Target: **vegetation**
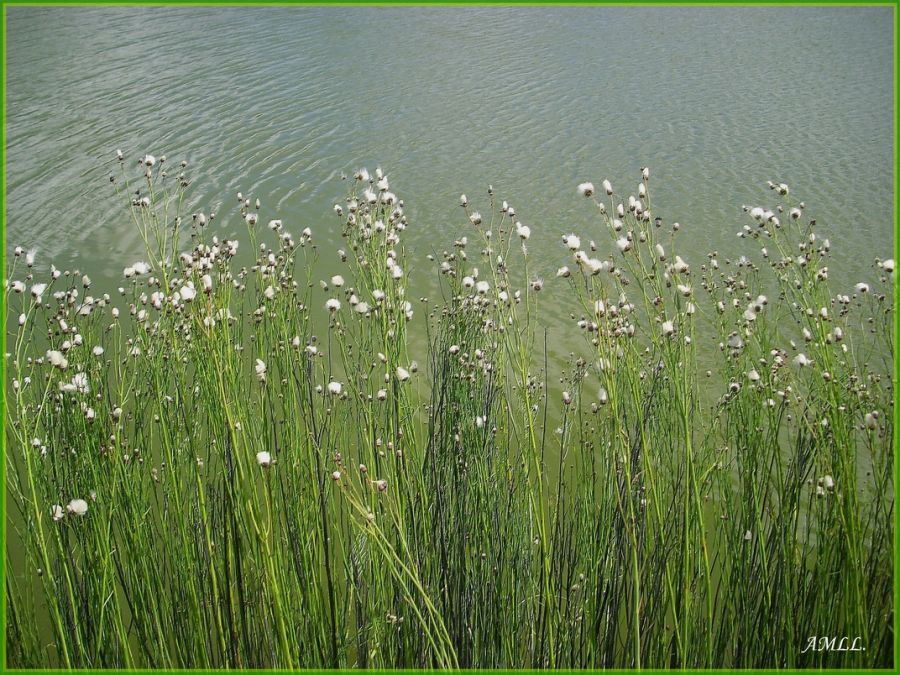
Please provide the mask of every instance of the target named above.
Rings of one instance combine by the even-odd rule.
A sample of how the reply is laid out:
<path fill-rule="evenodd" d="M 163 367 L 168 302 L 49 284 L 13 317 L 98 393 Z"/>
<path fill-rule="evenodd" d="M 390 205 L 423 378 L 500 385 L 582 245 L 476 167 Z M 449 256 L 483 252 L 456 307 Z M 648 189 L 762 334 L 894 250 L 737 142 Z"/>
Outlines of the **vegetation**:
<path fill-rule="evenodd" d="M 383 174 L 360 171 L 334 219 L 346 240 L 334 278 L 317 283 L 312 231 L 293 237 L 277 219 L 264 226 L 260 201 L 237 195 L 255 262 L 240 268 L 237 243 L 215 237 L 216 214 L 184 213 L 185 169 L 146 155 L 135 178 L 120 155 L 116 187 L 146 245 L 147 259 L 126 269 L 120 296 L 90 295 L 91 280 L 76 273 L 38 271 L 33 255 L 17 249 L 7 272 L 7 659 L 12 667 L 438 667 L 699 667 L 893 667 L 893 260 L 877 260 L 870 281 L 836 294 L 827 276 L 831 248 L 783 184 L 771 184 L 774 209 L 748 208 L 740 242 L 754 249 L 741 258 L 679 256 L 679 228 L 651 211 L 649 170 L 643 170 L 636 197 L 582 183 L 586 229 L 563 237 L 563 250 L 574 259 L 552 282 L 572 299 L 571 328 L 584 334 L 584 348 L 569 364 L 549 362 L 541 308 L 545 282 L 530 274 L 529 228 L 489 190 L 484 217 L 462 196 L 469 231 L 434 261 L 444 295 L 439 303 L 413 299 L 407 287 L 406 214 Z M 808 649 L 813 636 L 858 637 L 864 652 Z M 407 349 L 411 330 L 428 334 L 428 358 L 416 365 Z M 698 348 L 717 334 L 718 354 Z"/>

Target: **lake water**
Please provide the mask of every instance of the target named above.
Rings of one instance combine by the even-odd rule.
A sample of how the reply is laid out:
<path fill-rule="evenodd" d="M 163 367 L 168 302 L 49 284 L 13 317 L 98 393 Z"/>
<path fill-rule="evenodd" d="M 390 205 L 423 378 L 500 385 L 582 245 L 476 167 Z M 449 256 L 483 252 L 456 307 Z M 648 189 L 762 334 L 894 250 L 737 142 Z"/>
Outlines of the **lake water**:
<path fill-rule="evenodd" d="M 484 211 L 489 182 L 532 229 L 531 251 L 538 271 L 548 277 L 568 260 L 558 236 L 572 230 L 606 243 L 595 216 L 574 189 L 580 181 L 609 178 L 622 193 L 635 192 L 641 166 L 651 166 L 654 212 L 683 224 L 684 245 L 696 262 L 712 248 L 731 256 L 751 251 L 734 234 L 746 220 L 740 205 L 775 203 L 765 181 L 787 182 L 834 244 L 833 278 L 854 282 L 875 276 L 871 259 L 893 252 L 893 19 L 890 8 L 476 7 L 404 8 L 359 7 L 113 8 L 7 7 L 7 253 L 17 244 L 39 250 L 38 263 L 89 272 L 98 287 L 118 287 L 123 266 L 143 257 L 142 244 L 107 182 L 117 147 L 133 162 L 146 151 L 191 163 L 190 209 L 223 210 L 215 228 L 222 237 L 244 232 L 234 210 L 237 190 L 263 199 L 262 221 L 279 216 L 293 233 L 310 225 L 322 250 L 322 277 L 330 273 L 340 234 L 330 206 L 347 193 L 339 174 L 381 164 L 407 208 L 412 225 L 405 240 L 415 259 L 415 297 L 435 292 L 435 275 L 423 256 L 448 247 L 468 229 L 457 196 L 464 191 Z M 546 317 L 563 319 L 569 309 L 548 302 Z"/>

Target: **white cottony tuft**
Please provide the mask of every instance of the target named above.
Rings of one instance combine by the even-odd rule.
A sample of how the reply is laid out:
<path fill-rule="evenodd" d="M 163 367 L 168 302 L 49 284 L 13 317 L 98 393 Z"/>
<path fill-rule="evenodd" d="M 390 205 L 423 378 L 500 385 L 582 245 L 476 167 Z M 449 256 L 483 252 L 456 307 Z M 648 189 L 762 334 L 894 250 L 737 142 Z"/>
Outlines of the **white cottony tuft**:
<path fill-rule="evenodd" d="M 192 281 L 190 281 L 180 289 L 179 293 L 182 299 L 186 302 L 190 302 L 196 297 L 197 293 Z"/>
<path fill-rule="evenodd" d="M 793 363 L 797 366 L 802 368 L 803 367 L 811 365 L 812 361 L 804 354 L 800 353 L 793 359 Z"/>
<path fill-rule="evenodd" d="M 272 463 L 272 459 L 270 453 L 266 451 L 259 451 L 256 456 L 256 460 L 259 465 L 264 468 L 269 468 Z"/>
<path fill-rule="evenodd" d="M 667 337 L 673 335 L 675 331 L 674 323 L 670 320 L 668 320 L 663 322 L 661 328 L 663 335 Z"/>
<path fill-rule="evenodd" d="M 31 289 L 31 293 L 36 300 L 40 302 L 42 296 L 48 285 L 44 283 L 39 283 L 33 285 Z"/>
<path fill-rule="evenodd" d="M 581 195 L 585 197 L 591 197 L 594 193 L 595 189 L 593 184 L 589 182 L 585 182 L 578 185 L 578 191 Z"/>
<path fill-rule="evenodd" d="M 88 510 L 88 503 L 83 499 L 73 499 L 68 503 L 67 508 L 68 513 L 79 516 L 84 516 Z"/>
<path fill-rule="evenodd" d="M 574 251 L 578 250 L 581 246 L 581 242 L 579 237 L 574 234 L 564 235 L 563 240 L 565 245 L 569 250 Z"/>
<path fill-rule="evenodd" d="M 85 394 L 89 393 L 90 389 L 88 379 L 86 374 L 82 372 L 75 374 L 72 380 L 73 389 L 79 393 Z"/>
<path fill-rule="evenodd" d="M 404 382 L 410 378 L 410 373 L 406 369 L 402 367 L 397 367 L 396 374 L 399 381 Z"/>
<path fill-rule="evenodd" d="M 340 310 L 341 304 L 339 300 L 333 298 L 326 301 L 325 306 L 328 311 L 332 312 L 336 312 Z"/>
<path fill-rule="evenodd" d="M 46 352 L 46 356 L 51 365 L 65 371 L 68 365 L 68 362 L 62 352 L 57 350 L 50 350 Z"/>
<path fill-rule="evenodd" d="M 342 383 L 335 381 L 331 381 L 327 386 L 329 393 L 336 396 L 340 395 L 342 391 Z"/>
<path fill-rule="evenodd" d="M 609 266 L 607 261 L 602 261 L 595 258 L 588 258 L 585 262 L 586 270 L 592 276 L 596 276 L 601 272 L 607 270 Z"/>
<path fill-rule="evenodd" d="M 257 358 L 256 360 L 255 369 L 256 377 L 262 382 L 266 381 L 267 366 L 263 360 Z"/>
<path fill-rule="evenodd" d="M 345 283 L 343 277 L 339 275 L 331 276 L 331 281 L 332 285 L 338 288 L 342 287 Z"/>

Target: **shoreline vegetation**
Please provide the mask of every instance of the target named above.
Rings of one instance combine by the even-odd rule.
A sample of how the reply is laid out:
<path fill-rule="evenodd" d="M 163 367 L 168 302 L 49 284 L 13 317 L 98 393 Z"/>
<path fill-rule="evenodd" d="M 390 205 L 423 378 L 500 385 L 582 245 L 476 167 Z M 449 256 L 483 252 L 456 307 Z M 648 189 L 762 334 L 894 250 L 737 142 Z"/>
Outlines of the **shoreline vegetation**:
<path fill-rule="evenodd" d="M 119 152 L 111 183 L 146 245 L 146 258 L 126 268 L 119 294 L 93 294 L 89 277 L 44 266 L 32 253 L 16 248 L 7 268 L 7 659 L 9 667 L 288 668 L 602 668 L 893 667 L 893 262 L 874 259 L 869 279 L 844 287 L 827 278 L 831 247 L 785 184 L 769 183 L 768 206 L 745 207 L 735 256 L 679 251 L 681 227 L 658 216 L 646 167 L 632 191 L 583 182 L 584 224 L 562 238 L 556 279 L 533 276 L 528 227 L 492 189 L 477 199 L 459 198 L 469 228 L 440 255 L 428 256 L 442 287 L 438 301 L 417 298 L 407 286 L 406 211 L 382 171 L 359 170 L 333 217 L 344 238 L 328 279 L 314 277 L 315 233 L 269 219 L 256 196 L 238 194 L 233 214 L 247 225 L 243 244 L 215 236 L 220 214 L 184 211 L 188 167 L 146 154 L 135 165 Z M 583 349 L 568 364 L 549 363 L 541 314 L 548 284 L 566 289 Z M 865 650 L 807 649 L 811 636 L 844 638 Z M 407 349 L 411 330 L 427 335 L 427 358 L 417 364 Z M 712 371 L 698 360 L 698 335 L 719 343 Z"/>

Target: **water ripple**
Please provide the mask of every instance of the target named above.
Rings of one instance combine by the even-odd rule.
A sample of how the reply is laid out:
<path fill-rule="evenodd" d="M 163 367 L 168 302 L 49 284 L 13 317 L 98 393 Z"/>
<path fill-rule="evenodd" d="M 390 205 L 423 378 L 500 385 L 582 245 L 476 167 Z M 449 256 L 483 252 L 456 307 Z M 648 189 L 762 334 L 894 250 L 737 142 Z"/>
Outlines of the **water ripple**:
<path fill-rule="evenodd" d="M 264 208 L 292 223 L 323 223 L 346 188 L 338 176 L 361 165 L 383 164 L 414 217 L 407 244 L 416 252 L 439 248 L 464 231 L 454 204 L 459 192 L 481 195 L 489 182 L 514 202 L 535 231 L 531 252 L 541 273 L 549 274 L 565 260 L 556 237 L 589 221 L 572 188 L 580 180 L 610 178 L 618 185 L 636 184 L 638 166 L 650 163 L 665 212 L 686 223 L 686 245 L 732 249 L 741 203 L 765 201 L 764 181 L 785 179 L 816 211 L 841 255 L 835 265 L 854 275 L 867 274 L 869 257 L 893 248 L 892 39 L 889 10 L 881 8 L 687 8 L 591 7 L 573 8 L 193 7 L 12 7 L 8 9 L 7 172 L 8 245 L 37 246 L 61 266 L 95 267 L 113 283 L 123 266 L 140 255 L 140 243 L 108 187 L 115 149 L 121 147 L 131 160 L 148 151 L 191 160 L 191 208 L 233 208 L 237 190 L 262 197 Z M 568 312 L 560 304 L 547 311 L 562 322 Z M 320 241 L 337 242 L 336 232 L 327 232 Z"/>

